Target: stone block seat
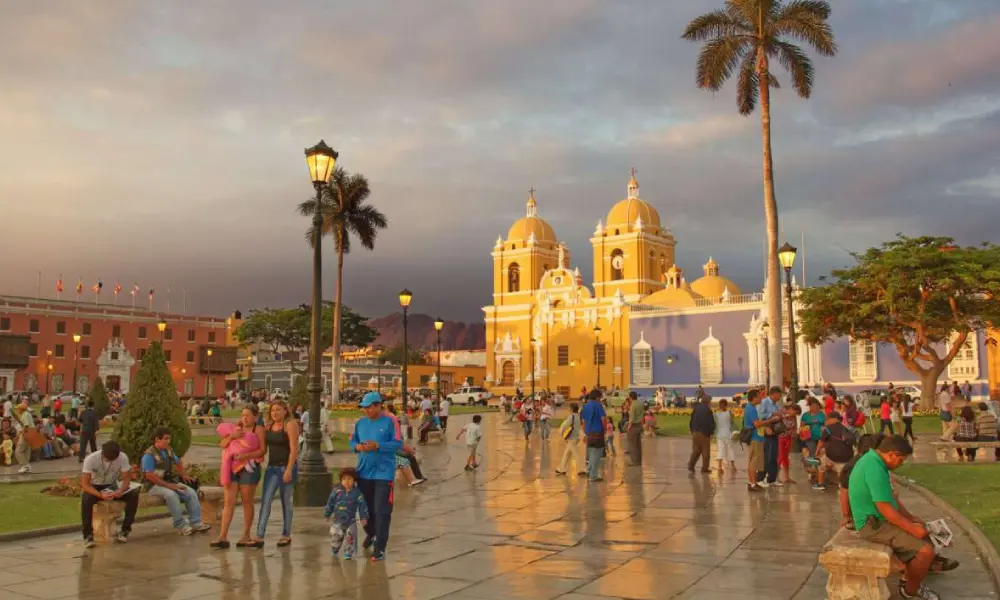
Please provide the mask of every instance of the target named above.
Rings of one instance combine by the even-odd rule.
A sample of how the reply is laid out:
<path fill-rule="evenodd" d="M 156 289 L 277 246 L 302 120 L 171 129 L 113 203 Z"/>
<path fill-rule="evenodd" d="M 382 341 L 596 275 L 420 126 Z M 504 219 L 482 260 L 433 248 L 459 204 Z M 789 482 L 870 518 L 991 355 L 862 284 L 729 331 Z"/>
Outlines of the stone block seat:
<path fill-rule="evenodd" d="M 124 502 L 116 500 L 100 502 L 94 508 L 93 519 L 94 537 L 96 541 L 103 542 L 110 541 L 116 534 L 119 520 L 122 516 L 125 508 Z M 203 522 L 213 526 L 217 523 L 221 512 L 224 498 L 224 491 L 223 487 L 207 486 L 201 486 L 198 491 L 201 504 Z M 142 492 L 140 496 L 139 508 L 145 508 L 166 505 L 162 498 Z"/>
<path fill-rule="evenodd" d="M 435 429 L 427 432 L 427 443 L 444 443 L 444 437 L 443 432 L 439 429 Z"/>
<path fill-rule="evenodd" d="M 956 441 L 935 440 L 928 443 L 934 448 L 938 462 L 949 462 L 949 455 L 954 455 L 956 450 L 961 449 L 972 448 L 976 449 L 983 448 L 1000 448 L 1000 441 Z"/>
<path fill-rule="evenodd" d="M 892 554 L 891 549 L 887 546 L 862 540 L 854 531 L 842 528 L 825 545 L 818 561 L 829 573 L 826 589 L 828 600 L 888 600 L 890 593 L 886 580 L 891 573 Z"/>

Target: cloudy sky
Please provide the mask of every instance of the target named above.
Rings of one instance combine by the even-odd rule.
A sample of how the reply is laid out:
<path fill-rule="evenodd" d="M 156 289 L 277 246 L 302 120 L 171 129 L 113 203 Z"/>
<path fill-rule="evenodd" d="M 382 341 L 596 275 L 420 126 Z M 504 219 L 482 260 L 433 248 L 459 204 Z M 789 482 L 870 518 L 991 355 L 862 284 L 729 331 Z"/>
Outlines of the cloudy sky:
<path fill-rule="evenodd" d="M 739 117 L 732 85 L 714 95 L 694 87 L 697 46 L 679 39 L 686 22 L 722 1 L 580 0 L 265 1 L 51 1 L 0 4 L 0 293 L 34 295 L 38 270 L 49 295 L 60 272 L 68 290 L 77 279 L 157 287 L 159 304 L 170 286 L 175 310 L 186 287 L 189 311 L 223 315 L 234 309 L 295 304 L 309 300 L 311 253 L 302 236 L 308 223 L 293 210 L 311 191 L 301 150 L 323 138 L 341 153 L 340 165 L 370 177 L 373 201 L 391 220 L 373 253 L 358 251 L 346 260 L 346 302 L 375 316 L 394 310 L 396 291 L 405 286 L 414 291 L 413 310 L 455 319 L 479 319 L 490 298 L 490 251 L 497 236 L 523 214 L 528 187 L 536 187 L 540 214 L 556 228 L 589 282 L 591 269 L 588 237 L 613 203 L 624 197 L 629 166 L 636 166 L 643 198 L 653 203 L 678 239 L 678 263 L 694 276 L 710 254 L 747 291 L 761 288 L 763 226 L 758 116 Z M 901 233 L 952 235 L 964 242 L 999 241 L 1000 206 L 1000 4 L 992 0 L 836 0 L 832 22 L 841 54 L 816 60 L 817 80 L 812 100 L 802 101 L 787 88 L 773 95 L 774 150 L 782 230 L 793 244 L 805 236 L 809 280 L 847 262 L 848 254 Z"/>

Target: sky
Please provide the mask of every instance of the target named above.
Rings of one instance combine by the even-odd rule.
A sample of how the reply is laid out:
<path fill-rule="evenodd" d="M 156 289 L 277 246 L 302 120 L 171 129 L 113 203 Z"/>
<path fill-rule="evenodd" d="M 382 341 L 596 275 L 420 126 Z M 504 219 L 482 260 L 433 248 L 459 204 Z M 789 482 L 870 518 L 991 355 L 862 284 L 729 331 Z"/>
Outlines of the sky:
<path fill-rule="evenodd" d="M 697 89 L 693 73 L 699 46 L 679 38 L 687 22 L 723 1 L 579 0 L 424 0 L 420 2 L 323 0 L 53 1 L 0 3 L 0 293 L 34 296 L 40 270 L 43 296 L 52 296 L 61 273 L 67 292 L 81 276 L 87 287 L 102 278 L 107 302 L 115 281 L 155 288 L 160 310 L 169 286 L 175 312 L 186 289 L 187 312 L 216 315 L 263 306 L 288 306 L 310 301 L 312 253 L 303 236 L 309 222 L 294 210 L 312 191 L 302 151 L 322 138 L 340 152 L 339 165 L 369 177 L 372 202 L 390 219 L 371 253 L 356 246 L 345 262 L 345 302 L 373 317 L 398 310 L 396 293 L 405 286 L 415 293 L 411 310 L 454 320 L 479 320 L 491 297 L 491 248 L 524 211 L 528 188 L 535 187 L 539 211 L 569 248 L 586 281 L 592 281 L 591 234 L 613 204 L 625 197 L 629 167 L 636 167 L 642 198 L 654 205 L 677 239 L 677 261 L 693 281 L 710 255 L 747 292 L 762 288 L 763 214 L 759 115 L 739 116 L 733 83 L 714 94 Z M 964 244 L 1000 239 L 1000 3 L 990 0 L 836 0 L 831 21 L 840 50 L 836 58 L 814 57 L 816 83 L 811 100 L 796 97 L 784 72 L 776 74 L 785 87 L 772 94 L 772 124 L 777 198 L 783 236 L 798 245 L 804 234 L 808 283 L 851 260 L 849 255 L 903 233 L 953 236 Z M 324 296 L 333 297 L 334 253 L 326 240 Z"/>

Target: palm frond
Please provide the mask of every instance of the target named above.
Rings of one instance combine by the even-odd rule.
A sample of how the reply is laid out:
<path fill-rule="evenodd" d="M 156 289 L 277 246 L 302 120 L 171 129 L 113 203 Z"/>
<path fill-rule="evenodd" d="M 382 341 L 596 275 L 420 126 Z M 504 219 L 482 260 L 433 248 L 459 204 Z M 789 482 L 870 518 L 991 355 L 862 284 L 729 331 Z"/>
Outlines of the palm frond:
<path fill-rule="evenodd" d="M 765 25 L 772 20 L 780 7 L 780 3 L 776 0 L 727 0 L 727 7 L 731 13 L 739 15 L 749 23 L 751 31 L 756 34 L 764 28 L 760 26 L 762 16 Z"/>
<path fill-rule="evenodd" d="M 828 20 L 831 13 L 830 4 L 824 0 L 792 0 L 777 13 L 769 28 L 770 35 L 774 38 L 782 36 L 787 36 L 809 44 L 820 54 L 826 56 L 832 56 L 836 54 L 837 48 L 834 38 L 833 32 Z"/>
<path fill-rule="evenodd" d="M 814 70 L 810 58 L 797 46 L 789 42 L 775 41 L 768 48 L 768 54 L 776 58 L 783 68 L 791 75 L 793 86 L 800 97 L 805 98 L 810 97 L 814 80 Z"/>
<path fill-rule="evenodd" d="M 750 33 L 747 22 L 740 20 L 734 12 L 723 10 L 716 10 L 700 16 L 691 21 L 685 29 L 682 38 L 691 41 L 701 41 L 710 39 Z"/>
<path fill-rule="evenodd" d="M 752 39 L 747 36 L 730 36 L 711 40 L 704 44 L 699 55 L 696 68 L 696 74 L 697 86 L 714 91 L 718 91 L 732 74 L 743 55 L 747 53 L 752 46 Z"/>
<path fill-rule="evenodd" d="M 737 103 L 740 114 L 744 116 L 752 114 L 755 109 L 759 96 L 758 78 L 756 64 L 757 63 L 755 53 L 750 52 L 745 55 L 740 66 L 740 74 L 738 80 L 737 99 Z"/>

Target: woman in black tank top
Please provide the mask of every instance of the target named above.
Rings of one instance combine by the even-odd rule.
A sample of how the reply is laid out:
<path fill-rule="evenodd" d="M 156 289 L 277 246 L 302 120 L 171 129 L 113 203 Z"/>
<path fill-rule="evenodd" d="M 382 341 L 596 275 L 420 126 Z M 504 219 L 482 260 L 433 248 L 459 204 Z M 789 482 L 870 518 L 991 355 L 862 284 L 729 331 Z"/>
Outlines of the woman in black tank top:
<path fill-rule="evenodd" d="M 283 520 L 282 535 L 277 544 L 279 547 L 291 544 L 291 531 L 293 512 L 293 492 L 297 472 L 298 444 L 299 432 L 297 422 L 291 418 L 287 405 L 282 401 L 273 401 L 270 406 L 270 421 L 264 433 L 267 457 L 267 465 L 264 471 L 260 510 L 258 517 L 257 536 L 249 546 L 262 549 L 274 494 L 280 492 Z"/>

